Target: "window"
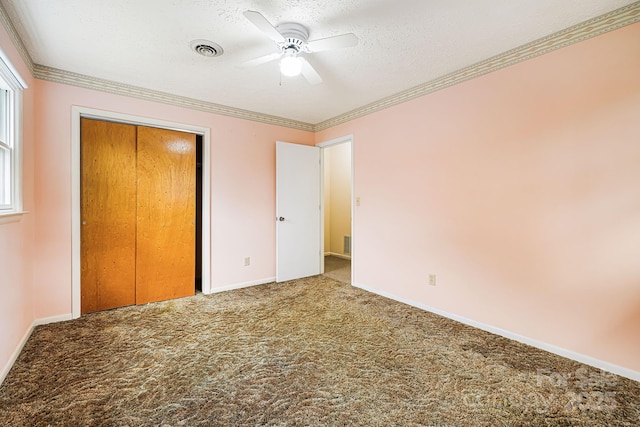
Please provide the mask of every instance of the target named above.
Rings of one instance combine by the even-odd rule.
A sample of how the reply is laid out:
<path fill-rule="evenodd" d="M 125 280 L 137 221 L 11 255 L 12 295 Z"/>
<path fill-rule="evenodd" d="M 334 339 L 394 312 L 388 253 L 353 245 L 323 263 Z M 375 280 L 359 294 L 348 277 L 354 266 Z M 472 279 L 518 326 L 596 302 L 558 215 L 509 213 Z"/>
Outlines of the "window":
<path fill-rule="evenodd" d="M 0 184 L 0 208 L 1 210 L 10 209 L 12 206 L 12 175 L 11 177 L 12 166 L 13 148 L 8 137 L 7 124 L 7 114 L 9 110 L 8 105 L 8 91 L 4 89 L 0 89 Z"/>
<path fill-rule="evenodd" d="M 22 91 L 26 86 L 15 72 L 9 63 L 0 56 L 0 220 L 5 216 L 22 213 L 21 192 L 21 115 L 22 111 L 21 107 Z"/>

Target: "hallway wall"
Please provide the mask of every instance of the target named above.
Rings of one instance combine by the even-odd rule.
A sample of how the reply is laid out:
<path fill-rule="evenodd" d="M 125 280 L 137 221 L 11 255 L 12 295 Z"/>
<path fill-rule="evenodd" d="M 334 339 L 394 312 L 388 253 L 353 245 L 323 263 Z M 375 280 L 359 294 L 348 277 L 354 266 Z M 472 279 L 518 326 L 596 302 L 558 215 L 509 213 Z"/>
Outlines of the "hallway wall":
<path fill-rule="evenodd" d="M 325 171 L 325 180 L 324 184 L 325 200 L 325 253 L 335 254 L 350 257 L 344 250 L 344 236 L 351 236 L 351 151 L 351 143 L 338 144 L 324 149 Z"/>

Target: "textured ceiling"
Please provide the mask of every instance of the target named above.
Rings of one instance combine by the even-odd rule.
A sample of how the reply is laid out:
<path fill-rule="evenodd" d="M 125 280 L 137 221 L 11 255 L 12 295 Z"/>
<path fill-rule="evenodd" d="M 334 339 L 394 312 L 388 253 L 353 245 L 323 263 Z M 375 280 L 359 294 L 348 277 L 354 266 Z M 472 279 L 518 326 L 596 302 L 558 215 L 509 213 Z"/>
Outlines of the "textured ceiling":
<path fill-rule="evenodd" d="M 626 0 L 236 0 L 0 0 L 35 64 L 222 105 L 314 124 L 437 78 L 540 38 L 632 3 Z M 258 10 L 274 25 L 286 22 L 298 22 L 309 28 L 310 40 L 354 32 L 360 41 L 357 47 L 316 53 L 307 57 L 324 79 L 321 85 L 311 86 L 301 76 L 292 78 L 280 77 L 277 61 L 249 69 L 236 67 L 244 61 L 277 51 L 275 45 L 242 15 L 245 10 Z M 189 44 L 194 39 L 210 39 L 223 47 L 224 55 L 207 59 L 191 51 Z"/>

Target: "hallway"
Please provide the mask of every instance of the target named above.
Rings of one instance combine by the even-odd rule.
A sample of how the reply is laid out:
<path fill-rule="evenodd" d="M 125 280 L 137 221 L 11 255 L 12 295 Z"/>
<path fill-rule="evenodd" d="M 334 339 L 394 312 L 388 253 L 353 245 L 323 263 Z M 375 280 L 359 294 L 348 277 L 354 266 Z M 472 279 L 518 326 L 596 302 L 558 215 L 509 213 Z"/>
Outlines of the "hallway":
<path fill-rule="evenodd" d="M 338 281 L 349 284 L 351 283 L 351 262 L 350 260 L 334 256 L 325 256 L 325 271 L 324 275 Z"/>

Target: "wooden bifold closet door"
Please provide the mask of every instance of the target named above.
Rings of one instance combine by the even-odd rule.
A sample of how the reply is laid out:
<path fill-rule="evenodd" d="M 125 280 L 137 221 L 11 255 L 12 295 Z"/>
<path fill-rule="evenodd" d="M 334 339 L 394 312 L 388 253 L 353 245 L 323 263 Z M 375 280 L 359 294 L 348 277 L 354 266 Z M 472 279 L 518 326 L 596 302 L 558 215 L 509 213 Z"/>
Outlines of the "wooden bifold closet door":
<path fill-rule="evenodd" d="M 136 216 L 136 126 L 82 119 L 81 128 L 81 312 L 84 313 L 135 304 Z"/>
<path fill-rule="evenodd" d="M 145 127 L 138 127 L 137 181 L 138 185 L 137 204 L 136 303 L 140 304 L 192 295 L 195 291 L 195 217 L 196 159 L 196 135 L 162 129 Z"/>
<path fill-rule="evenodd" d="M 195 287 L 195 224 L 196 138 L 193 134 L 162 129 L 93 120 L 83 118 L 81 125 L 81 312 L 85 313 L 134 304 L 140 304 L 193 295 Z"/>

